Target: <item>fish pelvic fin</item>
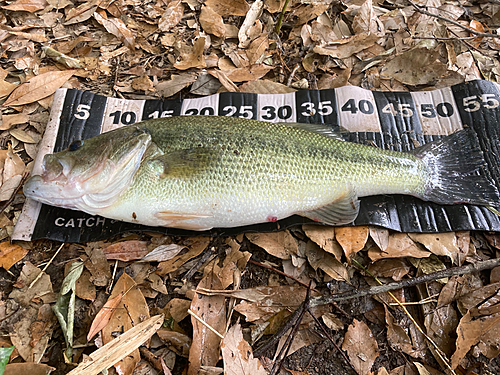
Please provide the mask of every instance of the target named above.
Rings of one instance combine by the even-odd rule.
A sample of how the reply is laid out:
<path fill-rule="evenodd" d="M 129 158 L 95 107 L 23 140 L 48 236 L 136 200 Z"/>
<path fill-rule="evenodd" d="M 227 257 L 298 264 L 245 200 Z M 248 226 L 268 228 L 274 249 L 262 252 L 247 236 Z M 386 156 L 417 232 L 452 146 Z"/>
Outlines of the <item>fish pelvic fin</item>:
<path fill-rule="evenodd" d="M 472 129 L 466 128 L 434 142 L 429 143 L 412 151 L 413 155 L 422 160 L 428 172 L 424 195 L 419 198 L 441 204 L 451 204 L 464 203 L 488 206 L 498 206 L 500 202 L 499 192 L 488 172 L 487 165 L 476 134 Z"/>
<path fill-rule="evenodd" d="M 206 225 L 189 222 L 189 220 L 198 219 L 205 219 L 213 217 L 209 215 L 203 215 L 192 213 L 179 213 L 168 211 L 160 211 L 155 214 L 155 217 L 161 221 L 161 226 L 170 227 L 181 229 L 192 230 L 199 231 L 212 229 L 212 226 L 206 226 Z"/>
<path fill-rule="evenodd" d="M 343 225 L 352 223 L 358 215 L 360 206 L 360 202 L 354 189 L 350 185 L 341 196 L 333 202 L 325 206 L 312 210 L 298 213 L 299 215 L 304 216 L 313 220 L 330 225 Z"/>

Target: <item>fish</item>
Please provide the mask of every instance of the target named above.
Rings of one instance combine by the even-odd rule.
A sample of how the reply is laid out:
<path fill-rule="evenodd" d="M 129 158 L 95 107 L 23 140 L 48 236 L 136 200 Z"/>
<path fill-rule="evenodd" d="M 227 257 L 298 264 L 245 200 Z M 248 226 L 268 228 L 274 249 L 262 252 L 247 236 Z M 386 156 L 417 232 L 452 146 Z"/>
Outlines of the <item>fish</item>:
<path fill-rule="evenodd" d="M 328 125 L 265 122 L 249 119 L 213 116 L 177 116 L 150 120 L 119 128 L 85 140 L 74 141 L 66 150 L 44 156 L 41 174 L 30 177 L 23 189 L 25 196 L 45 204 L 81 211 L 111 219 L 153 226 L 162 226 L 200 231 L 215 228 L 234 227 L 279 220 L 295 214 L 329 225 L 344 225 L 352 223 L 359 214 L 360 197 L 384 194 L 403 194 L 444 205 L 464 203 L 495 207 L 500 199 L 498 189 L 486 174 L 477 173 L 487 167 L 476 134 L 467 128 L 408 152 L 392 151 L 346 141 Z"/>

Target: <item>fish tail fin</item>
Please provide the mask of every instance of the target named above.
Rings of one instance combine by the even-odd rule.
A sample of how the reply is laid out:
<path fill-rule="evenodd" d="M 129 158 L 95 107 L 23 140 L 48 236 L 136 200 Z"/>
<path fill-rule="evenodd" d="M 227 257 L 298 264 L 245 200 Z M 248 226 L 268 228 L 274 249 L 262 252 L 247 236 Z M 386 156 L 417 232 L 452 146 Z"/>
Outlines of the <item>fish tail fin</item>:
<path fill-rule="evenodd" d="M 410 152 L 422 160 L 428 170 L 429 174 L 424 195 L 420 198 L 442 204 L 449 204 L 464 203 L 487 206 L 498 206 L 500 201 L 498 190 L 489 176 L 485 159 L 476 134 L 470 129 L 464 129 L 434 142 L 429 143 Z"/>

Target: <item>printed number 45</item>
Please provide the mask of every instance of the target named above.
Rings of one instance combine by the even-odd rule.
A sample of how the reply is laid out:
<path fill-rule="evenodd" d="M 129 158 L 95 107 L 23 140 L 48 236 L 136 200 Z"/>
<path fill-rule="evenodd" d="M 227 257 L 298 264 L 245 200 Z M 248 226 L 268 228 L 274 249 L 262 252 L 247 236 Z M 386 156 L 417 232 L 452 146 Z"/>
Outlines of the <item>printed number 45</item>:
<path fill-rule="evenodd" d="M 498 107 L 500 103 L 496 98 L 494 94 L 484 94 L 480 95 L 466 97 L 463 98 L 463 104 L 465 112 L 474 112 L 479 110 L 482 106 L 487 109 L 493 109 Z"/>
<path fill-rule="evenodd" d="M 333 112 L 332 102 L 330 101 L 322 101 L 317 104 L 317 109 L 315 103 L 311 102 L 305 102 L 300 105 L 306 110 L 300 114 L 307 117 L 316 115 L 316 113 L 321 114 L 319 115 L 326 116 L 332 114 Z"/>

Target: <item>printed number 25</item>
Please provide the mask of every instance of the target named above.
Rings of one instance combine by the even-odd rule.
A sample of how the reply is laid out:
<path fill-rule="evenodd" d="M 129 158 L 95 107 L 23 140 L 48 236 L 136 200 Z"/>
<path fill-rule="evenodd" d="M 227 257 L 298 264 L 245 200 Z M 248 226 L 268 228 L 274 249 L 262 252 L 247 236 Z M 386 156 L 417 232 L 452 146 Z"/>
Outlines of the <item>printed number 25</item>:
<path fill-rule="evenodd" d="M 308 117 L 313 116 L 317 113 L 321 115 L 321 116 L 325 116 L 329 115 L 333 113 L 333 109 L 331 103 L 331 101 L 323 101 L 319 102 L 316 109 L 315 103 L 311 102 L 305 102 L 300 105 L 306 110 L 301 113 L 304 116 Z"/>

